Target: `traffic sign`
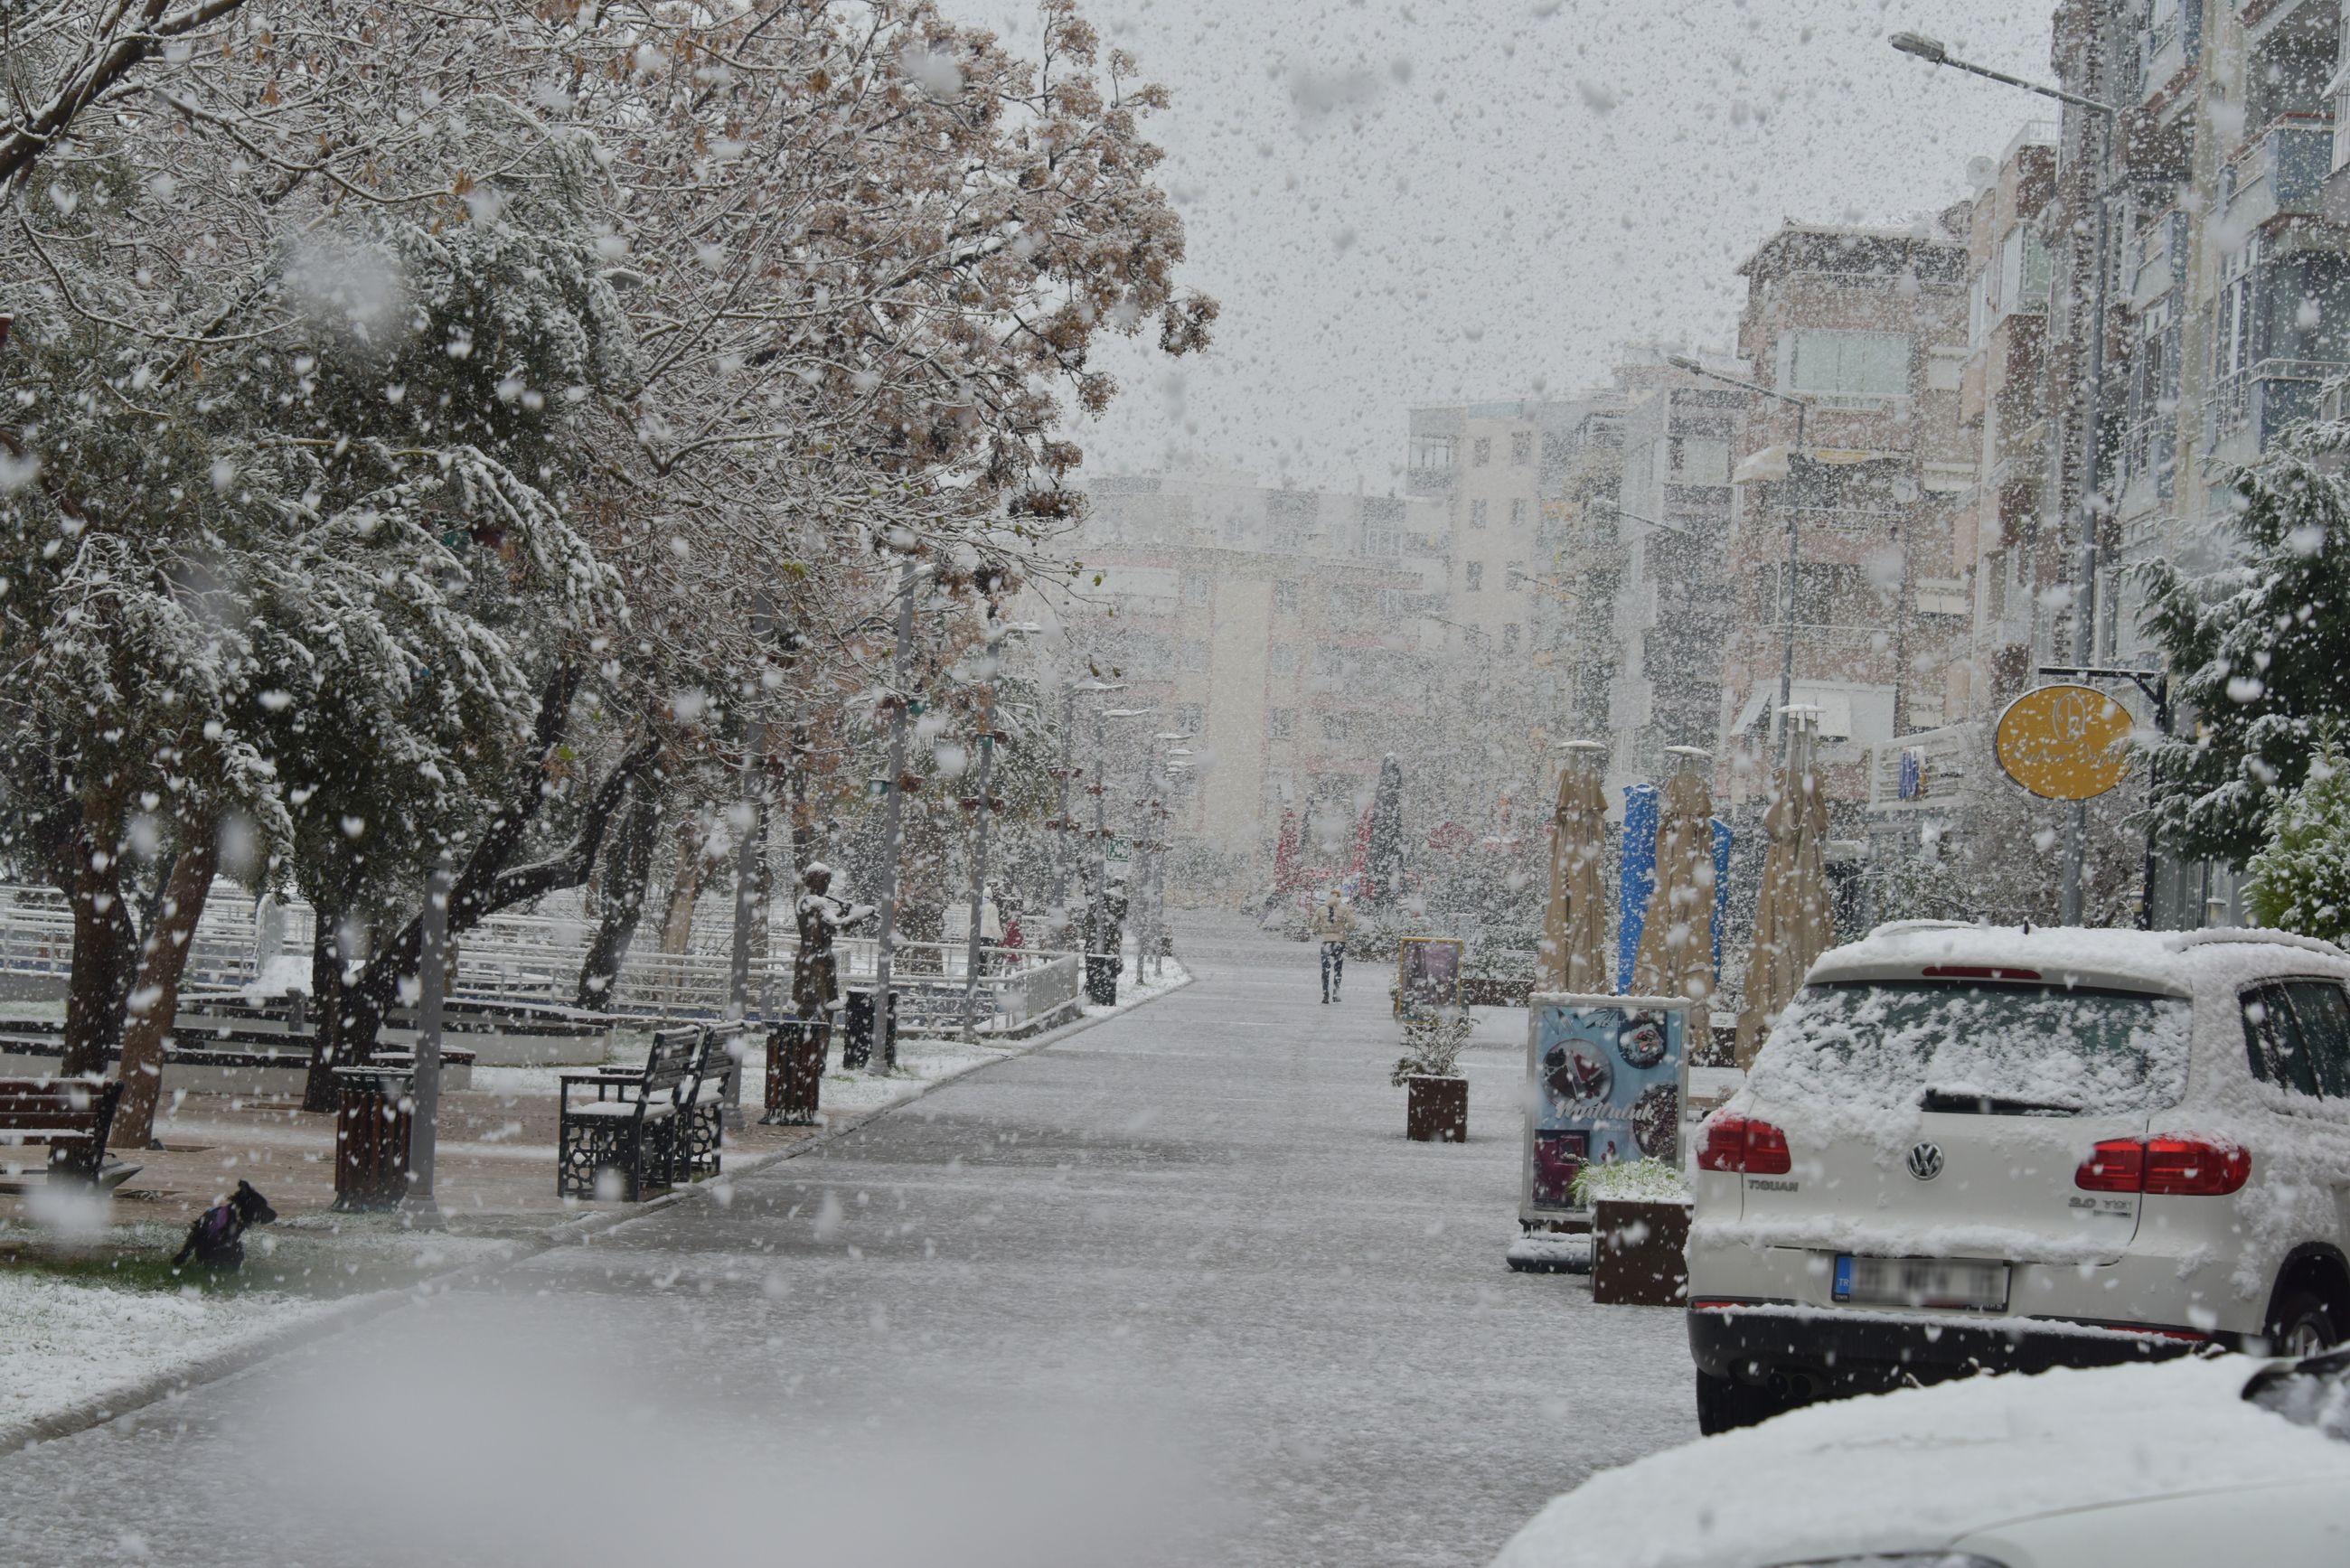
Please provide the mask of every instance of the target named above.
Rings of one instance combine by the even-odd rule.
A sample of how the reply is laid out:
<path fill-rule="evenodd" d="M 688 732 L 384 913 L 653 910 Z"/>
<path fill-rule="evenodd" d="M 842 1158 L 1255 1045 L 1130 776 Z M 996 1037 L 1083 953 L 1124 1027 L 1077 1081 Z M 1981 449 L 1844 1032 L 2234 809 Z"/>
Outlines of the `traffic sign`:
<path fill-rule="evenodd" d="M 1996 753 L 2002 771 L 2029 792 L 2046 799 L 2084 802 L 2115 789 L 2126 773 L 2135 722 L 2128 711 L 2106 692 L 2084 685 L 2064 683 L 2037 688 L 2018 697 L 2002 713 L 1996 728 Z"/>
<path fill-rule="evenodd" d="M 1111 863 L 1126 863 L 1130 861 L 1132 853 L 1132 843 L 1125 837 L 1111 837 L 1106 850 L 1106 858 Z"/>

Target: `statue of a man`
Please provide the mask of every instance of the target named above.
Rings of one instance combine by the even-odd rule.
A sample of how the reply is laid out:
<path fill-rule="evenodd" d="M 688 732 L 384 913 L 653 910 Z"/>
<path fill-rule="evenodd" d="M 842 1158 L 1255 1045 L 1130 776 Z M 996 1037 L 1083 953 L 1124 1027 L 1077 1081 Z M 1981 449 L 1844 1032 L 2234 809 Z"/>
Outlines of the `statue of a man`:
<path fill-rule="evenodd" d="M 821 1019 L 827 1015 L 838 999 L 837 961 L 832 945 L 839 929 L 870 918 L 878 911 L 868 905 L 847 905 L 827 896 L 832 872 L 824 863 L 810 863 L 801 875 L 803 890 L 795 904 L 798 948 L 794 969 L 793 999 L 795 1011 L 802 1018 Z"/>

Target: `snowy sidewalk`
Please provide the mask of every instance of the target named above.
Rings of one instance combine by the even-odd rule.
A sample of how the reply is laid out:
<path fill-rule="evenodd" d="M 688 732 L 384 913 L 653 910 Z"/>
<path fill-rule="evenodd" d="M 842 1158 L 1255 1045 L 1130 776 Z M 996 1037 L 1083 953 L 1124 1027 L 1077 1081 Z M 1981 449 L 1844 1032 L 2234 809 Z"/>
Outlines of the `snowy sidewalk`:
<path fill-rule="evenodd" d="M 540 1249 L 588 1222 L 622 1220 L 658 1207 L 559 1199 L 555 1190 L 557 1074 L 567 1069 L 476 1067 L 472 1090 L 444 1096 L 436 1187 L 449 1229 L 418 1231 L 398 1215 L 332 1212 L 332 1119 L 281 1104 L 191 1095 L 158 1123 L 164 1148 L 133 1156 L 142 1171 L 109 1200 L 61 1199 L 40 1186 L 0 1199 L 0 1446 L 65 1412 L 98 1409 L 111 1394 L 126 1402 L 179 1372 L 251 1350 L 386 1291 L 415 1290 L 454 1267 L 495 1264 Z M 1190 976 L 1171 963 L 1164 979 L 1146 986 L 1121 985 L 1121 1001 L 1027 1039 L 974 1044 L 920 1037 L 900 1041 L 898 1071 L 888 1077 L 844 1071 L 836 1050 L 822 1085 L 822 1127 L 763 1127 L 755 1120 L 765 1089 L 763 1054 L 745 1069 L 743 1125 L 727 1134 L 722 1185 L 980 1068 L 1035 1049 L 1179 988 Z M 243 1179 L 253 1182 L 279 1211 L 279 1222 L 249 1234 L 245 1272 L 224 1281 L 169 1269 L 188 1220 Z"/>

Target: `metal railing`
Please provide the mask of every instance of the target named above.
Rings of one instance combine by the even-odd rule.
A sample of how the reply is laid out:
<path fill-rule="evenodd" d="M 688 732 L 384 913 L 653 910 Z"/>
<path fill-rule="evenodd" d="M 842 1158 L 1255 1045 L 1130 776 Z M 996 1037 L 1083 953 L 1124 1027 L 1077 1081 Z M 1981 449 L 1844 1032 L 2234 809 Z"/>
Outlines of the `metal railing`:
<path fill-rule="evenodd" d="M 594 924 L 559 917 L 500 915 L 465 931 L 456 943 L 452 992 L 462 997 L 571 1005 Z M 264 952 L 253 899 L 217 883 L 195 931 L 182 984 L 191 991 L 248 987 L 271 959 L 307 955 L 315 921 L 307 906 L 285 905 L 286 936 L 276 951 Z M 1079 994 L 1083 961 L 1074 952 L 982 946 L 975 1023 L 985 1033 L 1021 1029 L 1072 1004 Z M 662 951 L 634 948 L 614 988 L 613 1011 L 657 1017 L 716 1017 L 730 1005 L 731 954 L 723 950 Z M 0 885 L 0 973 L 55 977 L 61 983 L 70 975 L 74 920 L 64 895 L 44 887 Z M 896 942 L 893 986 L 904 997 L 920 995 L 922 1015 L 960 1017 L 970 978 L 966 943 L 902 941 Z M 788 1009 L 797 938 L 772 928 L 766 953 L 753 961 L 748 1007 L 761 1018 Z M 844 937 L 835 942 L 841 984 L 872 983 L 878 971 L 879 943 L 873 937 Z"/>

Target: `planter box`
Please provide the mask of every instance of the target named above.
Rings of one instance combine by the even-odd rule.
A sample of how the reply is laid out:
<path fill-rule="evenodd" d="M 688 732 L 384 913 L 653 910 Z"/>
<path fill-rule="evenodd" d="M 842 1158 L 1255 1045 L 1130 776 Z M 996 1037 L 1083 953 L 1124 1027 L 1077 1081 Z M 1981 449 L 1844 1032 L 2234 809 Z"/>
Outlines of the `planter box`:
<path fill-rule="evenodd" d="M 1445 1141 L 1465 1143 L 1468 1104 L 1468 1085 L 1466 1079 L 1416 1076 L 1407 1079 L 1408 1105 L 1408 1137 L 1414 1141 Z"/>
<path fill-rule="evenodd" d="M 1686 1202 L 1600 1200 L 1594 1206 L 1593 1302 L 1602 1304 L 1678 1306 L 1685 1302 L 1687 1281 L 1685 1252 L 1691 1210 Z"/>
<path fill-rule="evenodd" d="M 827 1058 L 830 1030 L 829 1022 L 792 1018 L 778 1023 L 768 1034 L 766 1044 L 766 1074 L 763 1125 L 819 1126 L 821 1083 Z"/>

